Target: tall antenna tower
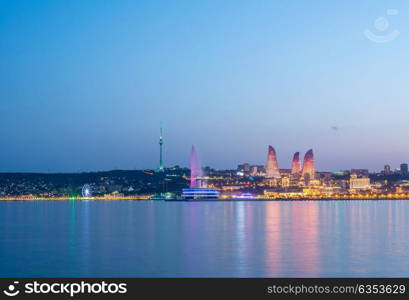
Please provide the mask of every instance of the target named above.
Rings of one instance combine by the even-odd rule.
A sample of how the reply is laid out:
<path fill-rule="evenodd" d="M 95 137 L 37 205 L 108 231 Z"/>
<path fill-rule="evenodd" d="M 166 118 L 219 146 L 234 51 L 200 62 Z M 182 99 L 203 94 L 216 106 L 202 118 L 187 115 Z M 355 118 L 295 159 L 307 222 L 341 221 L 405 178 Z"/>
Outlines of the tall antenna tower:
<path fill-rule="evenodd" d="M 161 123 L 160 130 L 160 136 L 159 140 L 160 152 L 159 167 L 159 171 L 162 172 L 164 171 L 163 158 L 163 130 L 162 125 Z"/>

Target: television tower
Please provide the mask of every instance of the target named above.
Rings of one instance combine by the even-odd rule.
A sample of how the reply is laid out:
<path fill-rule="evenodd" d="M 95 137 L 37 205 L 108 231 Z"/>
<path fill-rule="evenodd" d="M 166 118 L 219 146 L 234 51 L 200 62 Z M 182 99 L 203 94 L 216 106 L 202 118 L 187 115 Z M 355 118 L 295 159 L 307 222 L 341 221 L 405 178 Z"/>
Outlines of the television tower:
<path fill-rule="evenodd" d="M 159 141 L 160 151 L 159 170 L 161 172 L 165 171 L 164 170 L 163 159 L 163 129 L 161 124 L 160 129 L 160 137 Z"/>

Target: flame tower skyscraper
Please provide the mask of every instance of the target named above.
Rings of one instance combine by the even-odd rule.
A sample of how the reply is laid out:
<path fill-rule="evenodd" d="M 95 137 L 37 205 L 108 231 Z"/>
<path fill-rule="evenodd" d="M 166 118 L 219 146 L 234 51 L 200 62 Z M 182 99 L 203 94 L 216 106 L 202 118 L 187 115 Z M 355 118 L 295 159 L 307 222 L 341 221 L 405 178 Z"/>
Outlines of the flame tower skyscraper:
<path fill-rule="evenodd" d="M 302 171 L 300 159 L 299 154 L 301 153 L 297 152 L 296 152 L 293 157 L 292 163 L 291 174 L 300 174 Z"/>
<path fill-rule="evenodd" d="M 271 178 L 280 177 L 280 174 L 278 166 L 276 152 L 274 148 L 270 145 L 269 145 L 268 149 L 268 153 L 266 167 L 266 177 Z"/>
<path fill-rule="evenodd" d="M 310 179 L 314 179 L 315 177 L 315 165 L 314 161 L 313 150 L 311 149 L 307 151 L 304 157 L 303 167 L 302 174 L 304 177 L 308 177 Z"/>

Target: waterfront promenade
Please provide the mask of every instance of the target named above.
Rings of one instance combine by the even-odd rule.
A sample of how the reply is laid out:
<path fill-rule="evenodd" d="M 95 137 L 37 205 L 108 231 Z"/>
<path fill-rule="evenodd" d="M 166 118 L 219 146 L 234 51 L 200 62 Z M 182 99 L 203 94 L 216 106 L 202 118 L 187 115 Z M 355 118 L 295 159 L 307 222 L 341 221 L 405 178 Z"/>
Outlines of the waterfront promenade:
<path fill-rule="evenodd" d="M 213 201 L 289 201 L 328 200 L 332 201 L 337 200 L 409 200 L 409 194 L 353 194 L 331 195 L 290 195 L 292 196 L 281 195 L 274 197 L 257 196 L 253 198 L 234 198 L 222 196 L 217 199 L 210 199 Z M 80 201 L 84 200 L 99 201 L 128 200 L 162 200 L 150 195 L 117 196 L 104 195 L 99 197 L 82 197 L 78 196 L 44 197 L 26 196 L 12 197 L 0 197 L 0 201 Z M 203 199 L 205 201 L 209 201 L 211 200 Z"/>

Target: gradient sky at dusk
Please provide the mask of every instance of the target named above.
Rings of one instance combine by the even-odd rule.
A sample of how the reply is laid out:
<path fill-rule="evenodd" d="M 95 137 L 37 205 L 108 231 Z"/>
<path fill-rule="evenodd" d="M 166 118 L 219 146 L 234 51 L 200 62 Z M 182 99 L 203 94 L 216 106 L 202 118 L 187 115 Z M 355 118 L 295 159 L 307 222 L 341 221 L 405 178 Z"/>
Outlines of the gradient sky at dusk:
<path fill-rule="evenodd" d="M 402 162 L 409 162 L 409 5 L 408 1 L 204 1 L 99 1 L 45 1 L 0 1 L 0 131 L 2 139 L 0 154 L 0 172 L 10 171 L 63 172 L 157 167 L 159 124 L 163 121 L 165 137 L 165 164 L 187 166 L 191 145 L 195 144 L 203 165 L 219 168 L 233 168 L 241 162 L 265 164 L 268 143 L 277 149 L 279 167 L 289 169 L 293 153 L 313 148 L 318 170 L 334 170 L 354 168 L 380 169 L 388 162 L 394 169 Z M 400 37 L 387 43 L 375 43 L 364 37 L 365 28 L 379 35 L 387 35 L 395 29 L 400 31 Z M 377 17 L 387 17 L 391 26 L 381 33 L 373 26 Z M 397 15 L 387 16 L 386 11 L 391 8 L 399 10 Z"/>

